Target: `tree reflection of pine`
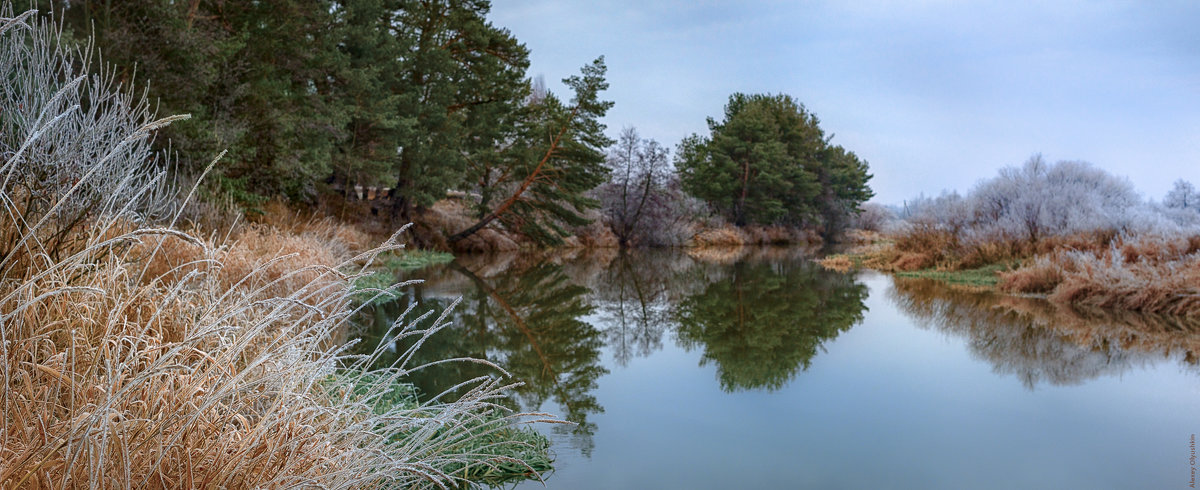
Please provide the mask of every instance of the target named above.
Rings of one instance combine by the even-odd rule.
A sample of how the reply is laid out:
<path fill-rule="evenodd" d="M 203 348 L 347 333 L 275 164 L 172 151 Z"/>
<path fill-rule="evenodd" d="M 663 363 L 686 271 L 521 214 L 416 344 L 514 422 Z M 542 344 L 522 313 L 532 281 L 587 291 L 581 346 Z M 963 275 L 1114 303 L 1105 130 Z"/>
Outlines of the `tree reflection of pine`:
<path fill-rule="evenodd" d="M 661 350 L 665 334 L 674 331 L 681 347 L 702 350 L 702 364 L 716 362 L 722 387 L 729 391 L 745 389 L 778 389 L 809 365 L 822 344 L 861 321 L 867 289 L 848 276 L 822 270 L 801 257 L 778 251 L 739 254 L 734 261 L 712 263 L 674 251 L 643 251 L 597 259 L 593 256 L 541 260 L 507 257 L 464 265 L 460 262 L 417 272 L 430 281 L 412 286 L 394 302 L 369 306 L 362 314 L 369 324 L 359 348 L 370 350 L 411 303 L 419 303 L 418 312 L 441 311 L 460 294 L 464 300 L 449 317 L 450 328 L 426 339 L 414 356 L 413 363 L 456 357 L 469 357 L 497 362 L 523 384 L 515 389 L 513 400 L 500 401 L 517 410 L 536 411 L 552 400 L 576 426 L 565 426 L 574 445 L 585 455 L 590 454 L 596 425 L 588 417 L 604 410 L 594 394 L 598 379 L 610 371 L 604 367 L 600 349 L 610 348 L 617 366 Z M 487 366 L 464 361 L 432 365 L 411 377 L 422 393 L 432 396 L 454 387 L 460 380 L 498 374 Z M 394 352 L 405 352 L 415 339 L 398 341 Z M 396 356 L 379 360 L 390 365 Z"/>
<path fill-rule="evenodd" d="M 968 346 L 977 357 L 992 363 L 996 372 L 1016 375 L 1026 387 L 1032 390 L 1042 381 L 1055 385 L 1075 385 L 1102 376 L 1117 375 L 1133 367 L 1154 362 L 1160 359 L 1178 357 L 1184 364 L 1195 368 L 1200 347 L 1200 321 L 1128 312 L 1114 314 L 1096 310 L 1084 311 L 1053 305 L 1043 300 L 959 290 L 931 280 L 895 278 L 888 296 L 899 309 L 914 318 L 919 326 L 928 327 L 966 337 Z"/>
<path fill-rule="evenodd" d="M 600 331 L 583 320 L 595 310 L 588 300 L 589 288 L 571 282 L 560 266 L 542 263 L 515 273 L 498 274 L 485 280 L 457 263 L 448 268 L 469 279 L 473 287 L 463 292 L 463 301 L 452 315 L 452 328 L 426 339 L 413 361 L 463 357 L 491 360 L 501 365 L 522 385 L 513 390 L 516 399 L 507 401 L 511 407 L 535 412 L 548 400 L 552 400 L 564 411 L 563 418 L 577 425 L 555 427 L 570 430 L 574 443 L 585 455 L 590 454 L 595 426 L 587 417 L 604 411 L 593 394 L 598 378 L 609 372 L 600 363 L 600 352 L 603 342 Z M 413 375 L 412 380 L 424 394 L 438 394 L 466 378 L 499 374 L 483 365 L 466 362 L 450 362 L 436 365 Z M 412 299 L 421 303 L 420 311 L 439 310 L 448 304 L 447 300 L 421 296 L 425 287 L 418 286 L 395 302 L 376 306 L 367 313 L 374 318 L 366 344 L 377 341 Z M 403 353 L 410 345 L 402 342 L 394 351 Z M 389 364 L 393 359 L 380 359 Z"/>
<path fill-rule="evenodd" d="M 782 388 L 801 370 L 807 370 L 822 345 L 862 321 L 868 289 L 851 276 L 827 271 L 807 261 L 769 262 L 741 261 L 725 268 L 726 276 L 709 284 L 703 291 L 685 298 L 673 307 L 672 315 L 678 323 L 677 333 L 680 345 L 688 349 L 703 348 L 701 366 L 715 361 L 722 388 L 727 391 L 754 389 L 776 390 Z"/>

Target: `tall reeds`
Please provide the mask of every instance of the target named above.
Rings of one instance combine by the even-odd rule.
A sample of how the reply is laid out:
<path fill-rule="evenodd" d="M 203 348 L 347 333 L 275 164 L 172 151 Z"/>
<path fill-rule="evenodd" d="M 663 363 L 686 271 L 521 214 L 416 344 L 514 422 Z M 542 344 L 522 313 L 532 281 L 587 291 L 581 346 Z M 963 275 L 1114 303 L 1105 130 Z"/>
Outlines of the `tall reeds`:
<path fill-rule="evenodd" d="M 513 424 L 541 414 L 513 414 L 495 402 L 509 387 L 500 375 L 463 381 L 461 397 L 416 402 L 402 379 L 420 366 L 408 366 L 411 350 L 388 368 L 371 370 L 377 355 L 350 357 L 334 338 L 354 311 L 352 281 L 383 251 L 399 247 L 393 238 L 377 249 L 352 257 L 316 232 L 295 234 L 270 226 L 254 228 L 231 241 L 180 231 L 171 225 L 181 201 L 165 183 L 163 159 L 150 148 L 154 130 L 179 118 L 154 119 L 145 100 L 101 70 L 94 76 L 75 72 L 91 64 L 90 51 L 66 48 L 53 24 L 29 11 L 16 16 L 9 5 L 0 6 L 0 113 L 0 371 L 0 488 L 222 488 L 456 486 L 480 468 L 535 473 L 530 462 L 546 449 L 512 436 Z M 444 325 L 444 314 L 427 330 L 412 330 L 399 320 L 390 335 L 417 337 L 416 346 Z"/>

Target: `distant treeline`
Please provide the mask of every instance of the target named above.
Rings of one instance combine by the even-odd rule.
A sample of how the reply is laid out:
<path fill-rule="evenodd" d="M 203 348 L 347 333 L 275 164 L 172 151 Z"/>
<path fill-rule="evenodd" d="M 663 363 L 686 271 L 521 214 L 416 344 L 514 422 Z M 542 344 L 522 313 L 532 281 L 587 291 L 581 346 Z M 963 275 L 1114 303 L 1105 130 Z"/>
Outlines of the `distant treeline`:
<path fill-rule="evenodd" d="M 555 244 L 589 221 L 590 209 L 603 208 L 607 223 L 625 245 L 658 243 L 642 230 L 660 227 L 664 213 L 693 222 L 713 214 L 735 224 L 787 225 L 835 232 L 870 195 L 866 165 L 852 153 L 829 143 L 811 113 L 787 96 L 737 94 L 731 97 L 722 121 L 709 120 L 710 137 L 691 136 L 680 145 L 673 171 L 666 150 L 634 135 L 614 147 L 600 121 L 613 103 L 600 98 L 607 86 L 603 56 L 583 66 L 581 72 L 563 80 L 573 92 L 567 99 L 547 91 L 540 79 L 527 76 L 530 51 L 507 30 L 488 21 L 490 2 L 389 0 L 145 1 L 41 0 L 41 13 L 61 19 L 69 36 L 80 42 L 93 32 L 104 63 L 113 64 L 118 81 L 137 90 L 147 89 L 160 114 L 191 114 L 193 120 L 164 129 L 156 144 L 171 147 L 182 175 L 197 177 L 220 150 L 229 152 L 205 178 L 204 193 L 251 209 L 271 197 L 311 203 L 324 191 L 336 190 L 349 198 L 355 185 L 394 189 L 387 216 L 409 221 L 456 189 L 471 197 L 471 224 L 446 235 L 451 243 L 486 227 L 499 227 L 538 243 Z M 701 207 L 680 200 L 703 199 Z"/>

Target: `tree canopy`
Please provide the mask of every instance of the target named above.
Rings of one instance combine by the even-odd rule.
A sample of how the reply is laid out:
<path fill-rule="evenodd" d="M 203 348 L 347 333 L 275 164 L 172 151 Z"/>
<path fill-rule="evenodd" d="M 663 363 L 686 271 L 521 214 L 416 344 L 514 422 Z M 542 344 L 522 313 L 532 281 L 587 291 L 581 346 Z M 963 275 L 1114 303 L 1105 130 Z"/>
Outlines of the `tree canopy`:
<path fill-rule="evenodd" d="M 738 93 L 731 96 L 720 121 L 708 118 L 709 136 L 693 134 L 680 143 L 675 161 L 685 190 L 708 203 L 713 209 L 738 226 L 755 224 L 818 225 L 830 233 L 841 227 L 847 217 L 857 212 L 858 205 L 873 196 L 866 183 L 871 177 L 866 164 L 853 153 L 831 143 L 819 125 L 817 117 L 788 95 L 750 95 Z"/>

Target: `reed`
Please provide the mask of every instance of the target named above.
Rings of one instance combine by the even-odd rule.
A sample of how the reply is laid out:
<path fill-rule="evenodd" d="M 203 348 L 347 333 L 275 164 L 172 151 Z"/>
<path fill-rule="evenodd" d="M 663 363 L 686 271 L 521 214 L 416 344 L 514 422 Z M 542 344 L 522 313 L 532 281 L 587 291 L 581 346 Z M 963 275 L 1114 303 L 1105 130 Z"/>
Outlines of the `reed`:
<path fill-rule="evenodd" d="M 543 414 L 515 414 L 497 403 L 510 387 L 500 366 L 492 365 L 498 375 L 465 380 L 452 400 L 447 392 L 420 403 L 389 402 L 404 393 L 404 376 L 422 367 L 409 365 L 411 350 L 385 369 L 371 369 L 380 355 L 348 356 L 336 336 L 354 312 L 353 284 L 383 253 L 401 248 L 396 238 L 357 256 L 327 245 L 338 230 L 311 223 L 302 231 L 257 225 L 230 239 L 182 231 L 173 226 L 190 195 L 177 197 L 167 185 L 161 156 L 151 151 L 152 131 L 177 119 L 154 119 L 143 99 L 115 84 L 110 76 L 75 74 L 72 67 L 87 66 L 87 52 L 63 48 L 53 23 L 0 5 L 0 78 L 11 82 L 0 87 L 0 237 L 0 375 L 5 387 L 0 399 L 0 488 L 115 488 L 444 487 L 463 485 L 473 468 L 535 477 L 544 466 L 545 445 L 527 432 L 513 433 L 520 424 L 547 419 Z M 431 311 L 394 325 L 391 337 L 414 337 L 416 347 L 446 325 L 446 312 L 424 329 L 410 327 Z"/>

